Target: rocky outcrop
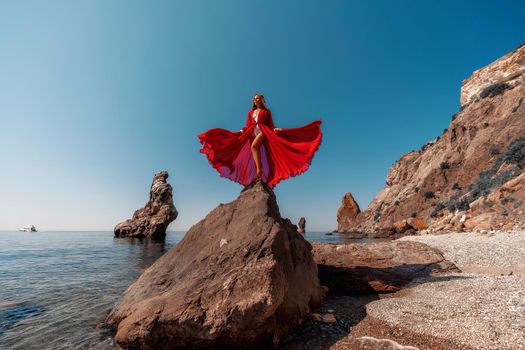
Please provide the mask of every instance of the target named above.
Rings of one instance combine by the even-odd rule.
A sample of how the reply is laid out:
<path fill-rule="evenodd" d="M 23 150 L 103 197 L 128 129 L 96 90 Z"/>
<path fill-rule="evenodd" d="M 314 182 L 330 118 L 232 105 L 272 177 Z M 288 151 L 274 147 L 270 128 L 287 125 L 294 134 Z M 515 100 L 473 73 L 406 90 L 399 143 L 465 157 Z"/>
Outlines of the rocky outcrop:
<path fill-rule="evenodd" d="M 402 233 L 406 231 L 411 228 L 406 219 L 404 219 L 394 222 L 394 229 L 396 233 Z"/>
<path fill-rule="evenodd" d="M 354 226 L 355 224 L 354 220 L 361 211 L 357 203 L 350 192 L 347 192 L 343 197 L 341 205 L 338 210 L 337 215 L 338 227 L 337 231 L 340 232 L 350 231 L 350 228 Z"/>
<path fill-rule="evenodd" d="M 386 180 L 386 185 L 376 196 L 363 213 L 343 215 L 338 211 L 339 231 L 357 231 L 372 234 L 380 230 L 396 231 L 396 223 L 416 216 L 424 221 L 429 231 L 450 230 L 454 231 L 521 227 L 524 223 L 525 185 L 523 176 L 525 165 L 525 44 L 498 60 L 475 72 L 472 77 L 464 81 L 461 93 L 462 107 L 452 118 L 451 124 L 442 134 L 419 149 L 404 154 L 391 168 Z"/>
<path fill-rule="evenodd" d="M 180 242 L 145 271 L 136 282 L 127 289 L 120 304 L 108 315 L 107 322 L 116 327 L 115 343 L 125 348 L 157 349 L 188 348 L 245 348 L 276 345 L 283 336 L 303 321 L 311 309 L 322 304 L 324 292 L 319 282 L 317 268 L 311 253 L 312 246 L 308 243 L 289 220 L 281 218 L 274 193 L 263 182 L 259 181 L 243 190 L 235 201 L 220 205 L 189 230 Z"/>
<path fill-rule="evenodd" d="M 353 243 L 347 244 L 331 244 L 313 243 L 313 254 L 319 270 L 319 277 L 322 284 L 328 286 L 331 295 L 343 295 L 396 292 L 415 278 L 427 276 L 437 273 L 459 271 L 455 265 L 444 258 L 440 251 L 423 243 L 404 241 L 394 241 L 366 244 Z"/>
<path fill-rule="evenodd" d="M 522 83 L 522 76 L 525 72 L 525 42 L 524 44 L 487 66 L 477 70 L 469 78 L 464 80 L 462 84 L 460 101 L 462 105 L 468 104 L 485 97 L 485 95 L 496 94 L 499 89 L 510 89 Z"/>
<path fill-rule="evenodd" d="M 301 217 L 298 223 L 298 232 L 303 234 L 305 233 L 305 229 L 306 221 L 304 217 Z"/>
<path fill-rule="evenodd" d="M 417 218 L 408 218 L 407 220 L 407 224 L 412 228 L 416 230 L 421 230 L 426 229 L 428 228 L 428 224 L 425 220 Z"/>
<path fill-rule="evenodd" d="M 173 203 L 172 190 L 171 185 L 167 183 L 168 174 L 165 170 L 154 175 L 150 191 L 150 196 L 149 200 L 144 207 L 135 211 L 132 218 L 120 223 L 115 226 L 114 231 L 115 237 L 128 237 L 141 238 L 164 239 L 166 234 L 166 230 L 169 224 L 177 218 L 178 213 Z"/>

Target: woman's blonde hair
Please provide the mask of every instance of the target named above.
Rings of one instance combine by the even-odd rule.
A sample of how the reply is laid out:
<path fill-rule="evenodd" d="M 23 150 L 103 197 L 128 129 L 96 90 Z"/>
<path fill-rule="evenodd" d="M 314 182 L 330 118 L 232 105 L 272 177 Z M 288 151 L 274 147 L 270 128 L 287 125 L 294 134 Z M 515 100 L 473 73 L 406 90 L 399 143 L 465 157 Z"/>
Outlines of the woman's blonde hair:
<path fill-rule="evenodd" d="M 260 96 L 262 101 L 263 107 L 264 109 L 268 110 L 265 100 L 263 95 L 259 93 L 257 93 L 253 96 L 252 103 L 252 107 L 251 109 L 252 111 L 256 109 L 258 107 L 255 104 L 254 100 L 256 96 Z"/>

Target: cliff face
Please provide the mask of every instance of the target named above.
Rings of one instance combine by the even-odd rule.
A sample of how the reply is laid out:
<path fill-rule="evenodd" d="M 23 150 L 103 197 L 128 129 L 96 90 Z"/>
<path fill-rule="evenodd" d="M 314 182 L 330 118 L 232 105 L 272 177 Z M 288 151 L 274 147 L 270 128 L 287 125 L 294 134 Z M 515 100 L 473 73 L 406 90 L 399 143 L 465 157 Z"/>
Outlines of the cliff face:
<path fill-rule="evenodd" d="M 351 220 L 353 226 L 341 227 L 342 218 L 338 218 L 340 231 L 360 231 L 369 233 L 382 229 L 393 229 L 395 222 L 416 216 L 425 220 L 430 224 L 430 230 L 454 229 L 459 230 L 464 229 L 469 230 L 499 228 L 508 229 L 523 223 L 525 198 L 525 100 L 525 44 L 491 64 L 474 72 L 471 77 L 463 81 L 461 92 L 461 108 L 452 118 L 451 124 L 442 135 L 422 146 L 420 150 L 406 153 L 392 166 L 386 180 L 386 185 L 375 197 L 366 210 Z"/>

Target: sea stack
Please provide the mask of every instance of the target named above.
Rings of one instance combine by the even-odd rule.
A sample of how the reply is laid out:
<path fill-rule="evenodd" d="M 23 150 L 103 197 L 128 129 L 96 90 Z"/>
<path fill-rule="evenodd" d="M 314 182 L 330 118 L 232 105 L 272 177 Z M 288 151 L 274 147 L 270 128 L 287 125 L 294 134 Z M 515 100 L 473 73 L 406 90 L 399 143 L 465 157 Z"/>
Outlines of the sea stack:
<path fill-rule="evenodd" d="M 166 234 L 166 230 L 169 224 L 177 218 L 178 213 L 173 203 L 172 186 L 167 183 L 168 171 L 161 171 L 154 175 L 150 191 L 150 196 L 149 200 L 144 207 L 135 211 L 132 218 L 118 224 L 114 228 L 115 237 L 151 238 L 154 239 L 164 239 Z"/>
<path fill-rule="evenodd" d="M 151 266 L 125 291 L 122 301 L 108 316 L 107 322 L 116 328 L 115 343 L 124 348 L 158 349 L 189 348 L 247 348 L 276 346 L 282 337 L 291 331 L 302 322 L 312 309 L 322 304 L 324 291 L 319 282 L 317 266 L 311 253 L 312 247 L 297 230 L 290 220 L 281 218 L 274 193 L 265 183 L 259 181 L 246 187 L 235 201 L 217 206 L 206 217 L 191 228 L 180 242 Z"/>
<path fill-rule="evenodd" d="M 343 197 L 341 205 L 338 210 L 337 215 L 338 227 L 337 232 L 343 232 L 347 231 L 354 225 L 354 221 L 357 216 L 361 213 L 359 206 L 350 192 L 347 192 Z"/>
<path fill-rule="evenodd" d="M 302 234 L 304 234 L 306 230 L 305 226 L 306 224 L 306 219 L 303 217 L 301 217 L 298 223 L 298 232 Z"/>

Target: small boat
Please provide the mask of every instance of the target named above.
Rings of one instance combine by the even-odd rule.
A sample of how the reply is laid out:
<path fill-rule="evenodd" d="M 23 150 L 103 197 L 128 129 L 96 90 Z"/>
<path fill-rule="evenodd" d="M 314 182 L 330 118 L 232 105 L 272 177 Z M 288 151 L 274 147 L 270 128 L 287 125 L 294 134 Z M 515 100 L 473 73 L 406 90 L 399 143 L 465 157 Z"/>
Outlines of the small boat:
<path fill-rule="evenodd" d="M 19 229 L 19 231 L 30 232 L 37 232 L 37 228 L 36 230 L 35 226 L 31 225 L 29 226 L 24 226 L 24 227 Z"/>

